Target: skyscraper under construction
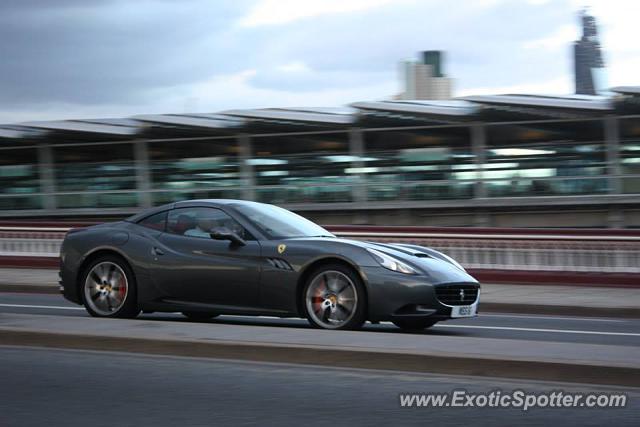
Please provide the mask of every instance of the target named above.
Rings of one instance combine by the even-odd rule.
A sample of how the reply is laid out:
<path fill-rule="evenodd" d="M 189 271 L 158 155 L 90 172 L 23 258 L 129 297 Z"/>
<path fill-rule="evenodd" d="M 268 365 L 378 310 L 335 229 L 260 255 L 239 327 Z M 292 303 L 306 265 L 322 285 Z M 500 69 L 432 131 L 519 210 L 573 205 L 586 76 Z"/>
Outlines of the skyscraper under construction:
<path fill-rule="evenodd" d="M 604 68 L 604 64 L 600 42 L 599 43 L 595 17 L 588 15 L 586 11 L 583 11 L 580 16 L 582 28 L 582 37 L 574 45 L 575 88 L 575 94 L 594 95 L 600 90 L 596 77 L 597 69 Z"/>

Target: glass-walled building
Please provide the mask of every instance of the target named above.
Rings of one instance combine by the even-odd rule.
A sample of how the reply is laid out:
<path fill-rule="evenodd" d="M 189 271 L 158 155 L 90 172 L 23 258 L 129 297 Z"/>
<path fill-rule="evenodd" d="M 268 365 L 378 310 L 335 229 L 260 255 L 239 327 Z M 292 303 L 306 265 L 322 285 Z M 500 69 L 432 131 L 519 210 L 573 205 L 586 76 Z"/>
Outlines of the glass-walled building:
<path fill-rule="evenodd" d="M 558 225 L 572 226 L 640 226 L 640 142 L 640 96 L 635 88 L 624 88 L 613 98 L 559 98 L 520 96 L 482 96 L 453 101 L 389 101 L 354 103 L 350 109 L 284 109 L 234 110 L 218 114 L 148 115 L 125 119 L 36 122 L 0 127 L 0 217 L 19 217 L 105 215 L 121 216 L 145 207 L 193 198 L 241 198 L 282 205 L 328 222 L 427 224 L 437 217 L 436 225 L 501 225 L 500 215 L 526 211 L 534 216 L 563 211 L 566 218 Z M 587 220 L 590 211 L 598 219 Z"/>

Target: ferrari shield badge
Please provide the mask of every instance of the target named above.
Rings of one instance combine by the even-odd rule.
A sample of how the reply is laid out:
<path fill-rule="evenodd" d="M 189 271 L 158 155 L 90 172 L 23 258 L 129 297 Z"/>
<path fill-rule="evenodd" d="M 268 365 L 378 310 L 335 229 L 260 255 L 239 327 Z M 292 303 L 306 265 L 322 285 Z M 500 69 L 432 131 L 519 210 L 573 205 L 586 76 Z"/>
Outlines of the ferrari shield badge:
<path fill-rule="evenodd" d="M 284 244 L 279 244 L 277 248 L 278 253 L 280 254 L 284 253 L 284 252 L 286 249 L 286 245 Z"/>

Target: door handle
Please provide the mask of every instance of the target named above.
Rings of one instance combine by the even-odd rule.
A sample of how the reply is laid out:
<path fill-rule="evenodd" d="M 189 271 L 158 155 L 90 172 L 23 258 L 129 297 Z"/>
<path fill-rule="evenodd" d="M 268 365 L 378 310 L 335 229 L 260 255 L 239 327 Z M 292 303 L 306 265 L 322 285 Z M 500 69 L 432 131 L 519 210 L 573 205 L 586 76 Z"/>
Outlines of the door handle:
<path fill-rule="evenodd" d="M 156 247 L 153 247 L 152 252 L 153 255 L 159 256 L 164 255 L 164 252 L 160 249 Z"/>

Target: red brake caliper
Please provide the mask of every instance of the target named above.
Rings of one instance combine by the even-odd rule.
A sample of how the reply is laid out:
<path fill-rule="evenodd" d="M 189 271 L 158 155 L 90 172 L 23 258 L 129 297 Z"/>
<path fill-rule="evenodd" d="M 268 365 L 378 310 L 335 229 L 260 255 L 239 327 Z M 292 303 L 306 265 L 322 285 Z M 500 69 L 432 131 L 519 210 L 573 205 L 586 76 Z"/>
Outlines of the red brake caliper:
<path fill-rule="evenodd" d="M 316 290 L 315 294 L 312 298 L 313 306 L 314 306 L 314 310 L 324 301 L 324 297 L 322 296 L 323 292 L 319 289 L 321 288 L 319 286 Z M 320 284 L 325 286 L 324 287 L 326 290 L 326 285 L 324 282 Z"/>
<path fill-rule="evenodd" d="M 124 299 L 126 291 L 126 286 L 125 282 L 124 277 L 121 277 L 120 279 L 119 288 L 119 292 L 121 300 Z"/>

